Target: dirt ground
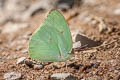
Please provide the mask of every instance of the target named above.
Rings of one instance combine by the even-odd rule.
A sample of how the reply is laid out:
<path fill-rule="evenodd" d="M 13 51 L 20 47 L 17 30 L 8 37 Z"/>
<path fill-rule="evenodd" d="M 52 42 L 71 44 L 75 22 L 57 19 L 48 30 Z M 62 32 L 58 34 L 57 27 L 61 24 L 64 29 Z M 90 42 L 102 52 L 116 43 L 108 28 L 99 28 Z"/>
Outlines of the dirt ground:
<path fill-rule="evenodd" d="M 101 42 L 102 44 L 96 47 L 84 48 L 81 50 L 73 52 L 75 53 L 75 59 L 69 61 L 63 62 L 57 62 L 58 66 L 55 66 L 53 62 L 49 63 L 42 63 L 43 67 L 43 68 L 38 70 L 33 68 L 32 66 L 26 64 L 25 62 L 21 64 L 16 64 L 18 58 L 22 57 L 26 57 L 29 61 L 30 59 L 27 50 L 27 46 L 31 35 L 39 26 L 44 20 L 46 14 L 49 10 L 41 12 L 38 12 L 32 16 L 29 20 L 25 21 L 10 21 L 10 23 L 29 23 L 28 27 L 21 28 L 16 31 L 7 33 L 3 33 L 5 25 L 9 23 L 9 21 L 6 23 L 0 26 L 0 80 L 4 80 L 4 74 L 10 72 L 18 72 L 22 74 L 20 80 L 52 80 L 51 75 L 58 72 L 61 73 L 65 72 L 67 73 L 71 73 L 76 79 L 77 80 L 120 80 L 120 30 L 120 1 L 118 0 L 92 0 L 98 2 L 94 3 L 83 3 L 78 7 L 74 7 L 70 9 L 67 9 L 67 11 L 61 11 L 63 15 L 64 15 L 68 22 L 71 32 L 76 30 L 80 30 L 81 32 L 82 33 L 88 36 L 93 40 Z M 96 19 L 101 17 L 104 19 L 104 24 L 107 28 L 101 32 L 99 26 L 99 25 L 101 21 L 100 21 Z M 38 62 L 34 61 L 36 65 L 37 64 L 41 64 L 41 62 Z M 116 9 L 119 9 L 117 13 Z M 67 64 L 67 69 L 65 65 L 65 64 Z M 10 26 L 8 29 L 11 30 Z"/>

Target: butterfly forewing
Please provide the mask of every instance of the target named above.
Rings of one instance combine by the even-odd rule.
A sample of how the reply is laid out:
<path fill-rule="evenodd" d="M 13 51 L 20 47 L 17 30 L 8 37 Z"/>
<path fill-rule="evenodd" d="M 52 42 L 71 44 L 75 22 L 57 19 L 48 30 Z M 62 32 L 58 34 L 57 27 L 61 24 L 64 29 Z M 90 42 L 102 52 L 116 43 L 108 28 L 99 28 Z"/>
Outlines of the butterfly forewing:
<path fill-rule="evenodd" d="M 67 45 L 67 51 L 71 51 L 72 47 L 72 39 L 71 35 L 70 30 L 67 23 L 65 19 L 62 15 L 61 13 L 60 15 L 60 12 L 56 10 L 52 10 L 48 15 L 46 19 L 45 20 L 45 24 L 49 24 L 48 25 L 55 28 L 61 32 L 61 35 L 62 33 L 66 42 L 64 45 Z"/>

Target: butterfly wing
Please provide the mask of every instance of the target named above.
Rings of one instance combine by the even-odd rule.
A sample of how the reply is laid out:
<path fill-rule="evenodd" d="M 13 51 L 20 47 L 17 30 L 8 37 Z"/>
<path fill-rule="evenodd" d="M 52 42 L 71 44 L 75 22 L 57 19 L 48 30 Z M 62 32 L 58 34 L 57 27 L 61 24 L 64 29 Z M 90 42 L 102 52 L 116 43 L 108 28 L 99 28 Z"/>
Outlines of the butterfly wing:
<path fill-rule="evenodd" d="M 65 45 L 67 45 L 67 50 L 69 53 L 72 49 L 72 39 L 71 35 L 70 30 L 66 21 L 64 17 L 65 16 L 61 16 L 63 15 L 58 11 L 56 10 L 52 10 L 48 15 L 45 21 L 45 24 L 47 24 L 52 27 L 56 28 L 58 30 L 62 33 L 64 38 L 66 42 Z M 63 44 L 63 46 L 64 46 L 64 45 Z"/>
<path fill-rule="evenodd" d="M 69 39 L 65 39 L 71 37 L 70 33 L 69 28 L 67 28 L 68 26 L 67 27 L 64 25 L 66 28 L 62 27 L 64 28 L 56 28 L 61 26 L 60 24 L 56 25 L 57 22 L 58 24 L 58 21 L 62 20 L 60 19 L 59 18 L 63 17 L 61 18 L 64 20 L 63 16 L 61 15 L 60 14 L 59 12 L 55 14 L 59 16 L 57 17 L 54 15 L 52 14 L 56 13 L 52 11 L 47 17 L 43 24 L 42 23 L 41 27 L 38 28 L 32 36 L 29 42 L 29 53 L 31 58 L 41 61 L 64 61 L 68 59 L 67 54 L 71 49 L 69 47 L 69 43 L 71 43 L 66 41 Z M 54 23 L 52 22 L 48 22 L 50 18 L 55 21 Z M 60 29 L 61 30 L 65 30 L 65 31 L 61 33 Z M 53 19 L 57 18 L 58 18 L 58 19 L 56 20 Z M 67 31 L 66 33 L 66 29 L 69 29 Z M 63 24 L 65 24 L 65 22 L 63 21 L 64 22 Z"/>

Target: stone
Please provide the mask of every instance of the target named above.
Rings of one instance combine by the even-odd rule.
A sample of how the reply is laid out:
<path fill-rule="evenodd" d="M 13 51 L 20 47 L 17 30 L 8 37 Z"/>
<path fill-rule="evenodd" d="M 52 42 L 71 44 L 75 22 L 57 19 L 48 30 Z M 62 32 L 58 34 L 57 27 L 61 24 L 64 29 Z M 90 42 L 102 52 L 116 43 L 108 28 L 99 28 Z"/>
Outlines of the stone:
<path fill-rule="evenodd" d="M 120 15 L 120 9 L 115 9 L 113 12 L 113 14 L 118 15 Z"/>
<path fill-rule="evenodd" d="M 74 42 L 73 45 L 73 49 L 76 49 L 81 47 L 81 44 L 79 40 L 78 42 Z"/>
<path fill-rule="evenodd" d="M 72 31 L 72 35 L 73 45 L 73 49 L 78 49 L 88 47 L 88 48 L 93 47 L 99 46 L 101 43 L 93 40 L 88 37 L 87 36 L 83 34 L 79 31 L 75 30 L 77 31 Z"/>
<path fill-rule="evenodd" d="M 39 70 L 43 68 L 43 65 L 39 64 L 35 64 L 34 67 L 34 69 Z"/>
<path fill-rule="evenodd" d="M 51 79 L 54 80 L 76 80 L 76 78 L 70 73 L 55 73 L 51 75 Z"/>
<path fill-rule="evenodd" d="M 26 58 L 27 57 L 22 57 L 18 59 L 17 60 L 16 64 L 20 64 L 23 63 Z"/>
<path fill-rule="evenodd" d="M 18 24 L 17 23 L 15 24 L 11 22 L 10 22 L 5 25 L 3 31 L 2 29 L 2 33 L 11 33 L 16 32 L 21 29 L 23 29 L 29 26 L 30 25 L 26 23 Z"/>
<path fill-rule="evenodd" d="M 76 42 L 75 39 L 77 34 L 82 33 L 82 31 L 78 30 L 72 30 L 71 33 L 72 37 L 72 41 L 75 42 Z"/>
<path fill-rule="evenodd" d="M 86 5 L 96 5 L 98 1 L 99 0 L 83 0 L 83 4 Z"/>
<path fill-rule="evenodd" d="M 82 49 L 84 47 L 89 47 L 87 48 L 99 46 L 101 43 L 93 40 L 86 36 L 86 35 L 80 33 L 78 34 L 77 34 L 75 38 L 75 42 L 76 42 L 80 41 Z"/>
<path fill-rule="evenodd" d="M 33 63 L 35 62 L 28 59 L 26 61 L 25 59 L 25 64 L 31 68 L 33 68 L 35 63 Z"/>
<path fill-rule="evenodd" d="M 26 49 L 24 49 L 21 51 L 23 54 L 28 53 L 28 50 Z"/>
<path fill-rule="evenodd" d="M 4 79 L 7 80 L 13 80 L 20 79 L 22 75 L 20 74 L 22 73 L 10 72 L 9 73 L 5 73 L 4 75 Z"/>
<path fill-rule="evenodd" d="M 74 4 L 74 0 L 57 0 L 56 6 L 57 8 L 62 10 L 65 11 L 72 7 Z"/>

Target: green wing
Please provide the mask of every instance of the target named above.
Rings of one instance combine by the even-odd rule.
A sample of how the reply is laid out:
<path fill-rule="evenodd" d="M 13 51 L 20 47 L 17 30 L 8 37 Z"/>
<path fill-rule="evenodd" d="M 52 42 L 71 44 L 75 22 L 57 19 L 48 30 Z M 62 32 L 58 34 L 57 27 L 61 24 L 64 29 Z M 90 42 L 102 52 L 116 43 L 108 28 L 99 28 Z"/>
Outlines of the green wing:
<path fill-rule="evenodd" d="M 51 11 L 49 15 L 47 17 L 43 24 L 38 28 L 32 36 L 29 42 L 29 51 L 30 57 L 36 60 L 43 61 L 64 61 L 68 59 L 69 58 L 67 54 L 70 50 L 71 52 L 72 45 L 72 41 L 70 32 L 67 24 L 64 18 L 58 11 L 54 10 L 55 11 Z M 62 30 L 63 32 L 60 31 Z M 57 22 L 57 26 L 56 24 Z M 61 27 L 62 26 L 64 27 Z"/>
<path fill-rule="evenodd" d="M 67 50 L 68 52 L 71 51 L 72 47 L 72 39 L 71 35 L 70 30 L 66 21 L 64 17 L 65 16 L 61 16 L 63 15 L 58 11 L 56 10 L 52 10 L 48 15 L 45 21 L 45 24 L 47 24 L 52 27 L 56 28 L 58 30 L 62 33 L 63 33 L 63 36 L 66 42 L 65 46 L 66 44 L 67 46 Z"/>

